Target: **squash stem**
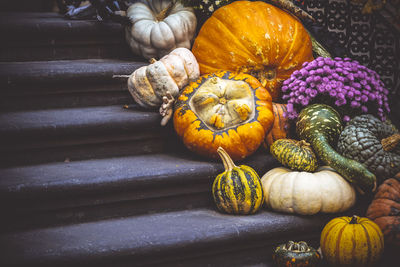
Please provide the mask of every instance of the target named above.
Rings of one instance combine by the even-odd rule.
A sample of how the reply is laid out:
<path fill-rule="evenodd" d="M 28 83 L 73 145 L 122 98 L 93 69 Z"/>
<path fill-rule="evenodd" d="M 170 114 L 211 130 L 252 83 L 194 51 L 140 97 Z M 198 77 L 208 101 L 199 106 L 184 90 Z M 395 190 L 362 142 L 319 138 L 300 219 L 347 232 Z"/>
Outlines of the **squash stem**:
<path fill-rule="evenodd" d="M 220 156 L 222 160 L 226 171 L 230 171 L 236 166 L 228 154 L 222 147 L 218 147 L 217 151 Z"/>
<path fill-rule="evenodd" d="M 161 12 L 156 15 L 157 22 L 158 21 L 163 21 L 170 13 L 175 4 L 175 1 L 171 1 L 166 8 L 164 8 Z"/>
<path fill-rule="evenodd" d="M 353 215 L 351 220 L 350 220 L 349 224 L 357 224 L 358 222 L 358 216 L 354 215 Z"/>
<path fill-rule="evenodd" d="M 400 141 L 400 134 L 398 133 L 394 134 L 393 135 L 383 139 L 381 141 L 382 146 L 385 151 L 390 151 L 394 149 L 399 143 Z"/>

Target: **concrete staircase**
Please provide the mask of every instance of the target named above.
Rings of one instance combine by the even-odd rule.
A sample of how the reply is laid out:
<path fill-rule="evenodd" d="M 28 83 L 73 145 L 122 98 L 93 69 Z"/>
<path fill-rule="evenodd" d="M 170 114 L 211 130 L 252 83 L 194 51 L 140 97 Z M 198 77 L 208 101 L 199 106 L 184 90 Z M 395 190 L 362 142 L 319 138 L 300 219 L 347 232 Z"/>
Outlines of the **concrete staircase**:
<path fill-rule="evenodd" d="M 288 240 L 306 240 L 317 248 L 321 229 L 333 215 L 301 216 L 276 213 L 265 209 L 253 216 L 233 216 L 218 213 L 214 207 L 210 191 L 213 178 L 224 169 L 222 164 L 198 157 L 187 151 L 177 138 L 171 125 L 163 128 L 159 125 L 160 117 L 156 111 L 144 110 L 133 102 L 123 81 L 112 79 L 112 74 L 129 74 L 139 67 L 147 64 L 143 59 L 132 57 L 123 39 L 123 29 L 117 24 L 92 21 L 69 21 L 54 13 L 7 13 L 1 15 L 0 30 L 3 36 L 10 36 L 0 44 L 0 154 L 0 211 L 2 215 L 0 233 L 0 266 L 271 266 L 271 252 L 273 247 Z M 279 164 L 268 153 L 261 149 L 242 163 L 251 166 L 261 175 Z M 361 203 L 351 213 L 363 214 L 366 205 Z"/>

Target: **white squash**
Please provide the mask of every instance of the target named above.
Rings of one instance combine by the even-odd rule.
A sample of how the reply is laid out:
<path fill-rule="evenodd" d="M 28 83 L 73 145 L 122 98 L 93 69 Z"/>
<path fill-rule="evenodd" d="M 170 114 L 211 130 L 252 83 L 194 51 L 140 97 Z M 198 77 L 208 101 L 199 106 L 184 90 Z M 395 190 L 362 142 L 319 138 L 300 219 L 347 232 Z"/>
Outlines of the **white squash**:
<path fill-rule="evenodd" d="M 329 167 L 325 166 L 317 169 L 314 173 L 293 171 L 283 167 L 275 168 L 266 173 L 261 179 L 263 186 L 265 198 L 265 202 L 268 207 L 276 211 L 291 213 L 295 213 L 303 215 L 312 215 L 320 212 L 325 213 L 331 213 L 342 212 L 348 209 L 354 205 L 356 200 L 356 194 L 354 188 L 341 176 Z"/>
<path fill-rule="evenodd" d="M 126 28 L 125 35 L 126 39 L 132 50 L 137 55 L 141 55 L 147 59 L 154 58 L 160 58 L 178 47 L 191 48 L 191 42 L 196 32 L 197 20 L 192 8 L 184 7 L 179 1 L 159 0 L 148 0 L 146 1 L 138 2 L 131 5 L 128 9 L 126 14 L 132 24 L 131 26 Z"/>
<path fill-rule="evenodd" d="M 172 115 L 172 108 L 174 99 L 179 93 L 181 89 L 191 82 L 196 80 L 199 78 L 200 74 L 199 66 L 196 59 L 190 50 L 183 48 L 177 48 L 158 61 L 154 60 L 151 61 L 152 63 L 146 66 L 140 67 L 131 74 L 128 79 L 128 89 L 135 101 L 143 107 L 150 108 L 161 107 L 160 111 L 161 115 L 165 117 L 162 122 L 162 125 L 165 125 Z"/>

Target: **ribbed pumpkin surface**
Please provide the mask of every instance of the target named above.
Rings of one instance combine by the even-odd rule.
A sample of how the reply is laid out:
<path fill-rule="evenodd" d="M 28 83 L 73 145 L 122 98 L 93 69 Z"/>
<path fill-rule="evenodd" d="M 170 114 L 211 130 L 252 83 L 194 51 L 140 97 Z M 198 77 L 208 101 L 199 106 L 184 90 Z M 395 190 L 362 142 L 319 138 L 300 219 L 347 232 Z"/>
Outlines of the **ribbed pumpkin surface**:
<path fill-rule="evenodd" d="M 384 240 L 383 235 L 377 224 L 366 218 L 357 217 L 356 223 L 351 223 L 353 217 L 345 217 L 347 216 L 333 219 L 325 226 L 322 232 L 320 246 L 324 257 L 332 266 L 344 266 L 361 267 L 372 266 L 379 260 L 384 248 Z"/>
<path fill-rule="evenodd" d="M 212 73 L 218 70 L 241 71 L 257 77 L 262 84 L 271 94 L 273 100 L 277 99 L 280 93 L 280 88 L 284 80 L 290 77 L 293 71 L 300 69 L 304 62 L 313 60 L 311 40 L 306 30 L 298 20 L 289 14 L 274 6 L 260 1 L 255 2 L 245 1 L 237 1 L 220 8 L 204 23 L 194 43 L 192 51 L 199 63 L 201 74 Z"/>
<path fill-rule="evenodd" d="M 256 212 L 260 207 L 263 202 L 263 191 L 260 178 L 256 172 L 251 168 L 244 165 L 240 165 L 217 176 L 213 184 L 212 189 L 214 200 L 219 210 L 231 214 L 251 214 Z"/>

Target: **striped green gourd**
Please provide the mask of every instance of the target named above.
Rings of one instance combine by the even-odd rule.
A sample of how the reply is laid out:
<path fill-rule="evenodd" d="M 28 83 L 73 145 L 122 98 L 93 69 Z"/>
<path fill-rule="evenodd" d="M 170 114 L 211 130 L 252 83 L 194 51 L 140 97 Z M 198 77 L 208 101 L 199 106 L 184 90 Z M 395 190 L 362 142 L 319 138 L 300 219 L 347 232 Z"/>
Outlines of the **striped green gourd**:
<path fill-rule="evenodd" d="M 236 166 L 230 157 L 223 148 L 219 147 L 217 151 L 223 162 L 225 169 L 225 171 L 217 176 L 213 183 L 212 190 L 214 201 L 217 207 L 221 212 L 225 212 L 231 214 L 240 214 L 244 215 L 248 214 L 252 214 L 258 211 L 264 200 L 264 196 L 261 181 L 257 173 L 251 167 L 244 165 Z"/>
<path fill-rule="evenodd" d="M 317 155 L 325 164 L 333 168 L 351 183 L 355 183 L 362 192 L 368 192 L 376 190 L 376 178 L 365 166 L 358 162 L 344 157 L 335 151 L 332 147 L 336 145 L 340 134 L 343 129 L 342 121 L 338 112 L 328 105 L 322 104 L 314 104 L 309 106 L 308 106 L 301 111 L 296 122 L 296 131 L 299 137 L 309 142 Z"/>
<path fill-rule="evenodd" d="M 278 139 L 271 145 L 270 150 L 271 153 L 279 162 L 293 170 L 299 171 L 303 171 L 312 172 L 318 168 L 318 162 L 316 156 L 313 151 L 309 143 L 308 143 L 303 140 L 300 141 L 291 139 Z"/>

